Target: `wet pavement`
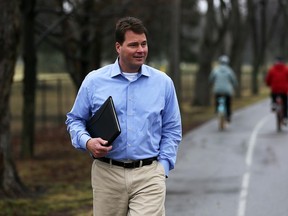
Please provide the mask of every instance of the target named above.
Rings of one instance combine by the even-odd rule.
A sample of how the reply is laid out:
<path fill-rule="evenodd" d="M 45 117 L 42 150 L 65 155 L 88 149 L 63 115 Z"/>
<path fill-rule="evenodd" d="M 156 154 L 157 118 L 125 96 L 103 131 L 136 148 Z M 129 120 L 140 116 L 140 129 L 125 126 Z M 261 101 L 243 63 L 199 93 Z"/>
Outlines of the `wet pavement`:
<path fill-rule="evenodd" d="M 240 110 L 234 113 L 231 125 L 224 131 L 219 131 L 217 125 L 217 118 L 213 119 L 200 127 L 190 132 L 184 137 L 179 149 L 178 157 L 175 170 L 171 171 L 167 183 L 166 212 L 166 216 L 284 216 L 288 216 L 288 207 L 287 203 L 288 197 L 288 131 L 287 126 L 280 134 L 276 130 L 275 115 L 270 112 L 268 99 L 251 106 Z"/>

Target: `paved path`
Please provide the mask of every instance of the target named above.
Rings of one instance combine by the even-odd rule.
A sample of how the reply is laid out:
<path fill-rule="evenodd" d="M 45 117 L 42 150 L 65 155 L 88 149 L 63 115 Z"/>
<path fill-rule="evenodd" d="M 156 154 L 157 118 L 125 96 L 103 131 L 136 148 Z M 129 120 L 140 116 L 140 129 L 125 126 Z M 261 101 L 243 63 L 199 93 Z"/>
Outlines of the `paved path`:
<path fill-rule="evenodd" d="M 227 130 L 222 132 L 218 131 L 216 118 L 210 121 L 190 132 L 185 136 L 179 150 L 176 168 L 171 172 L 167 182 L 166 215 L 171 216 L 288 216 L 288 207 L 287 203 L 288 197 L 288 129 L 286 128 L 280 133 L 276 132 L 275 115 L 270 112 L 268 99 L 251 106 L 240 110 L 234 113 L 233 118 L 233 122 Z"/>

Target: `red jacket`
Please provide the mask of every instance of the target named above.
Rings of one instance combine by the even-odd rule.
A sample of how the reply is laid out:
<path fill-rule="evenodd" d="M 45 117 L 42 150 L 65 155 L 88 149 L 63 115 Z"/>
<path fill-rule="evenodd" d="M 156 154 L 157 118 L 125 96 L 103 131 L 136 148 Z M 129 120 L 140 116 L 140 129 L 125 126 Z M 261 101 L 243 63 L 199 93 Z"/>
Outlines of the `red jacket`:
<path fill-rule="evenodd" d="M 272 93 L 288 93 L 288 67 L 283 63 L 276 63 L 270 68 L 267 75 L 265 79 L 266 83 L 271 89 Z"/>

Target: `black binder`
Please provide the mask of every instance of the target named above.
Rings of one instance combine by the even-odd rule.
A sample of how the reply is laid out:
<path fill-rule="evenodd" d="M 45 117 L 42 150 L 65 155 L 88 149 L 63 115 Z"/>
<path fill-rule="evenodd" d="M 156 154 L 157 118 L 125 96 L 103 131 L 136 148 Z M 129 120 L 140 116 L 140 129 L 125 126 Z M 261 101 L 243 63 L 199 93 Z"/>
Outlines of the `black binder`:
<path fill-rule="evenodd" d="M 86 128 L 92 138 L 96 138 L 99 137 L 103 139 L 108 141 L 108 142 L 107 146 L 112 144 L 113 141 L 118 137 L 121 132 L 121 130 L 117 115 L 115 109 L 112 97 L 110 95 L 105 102 L 103 104 L 96 112 L 87 122 L 86 124 Z"/>

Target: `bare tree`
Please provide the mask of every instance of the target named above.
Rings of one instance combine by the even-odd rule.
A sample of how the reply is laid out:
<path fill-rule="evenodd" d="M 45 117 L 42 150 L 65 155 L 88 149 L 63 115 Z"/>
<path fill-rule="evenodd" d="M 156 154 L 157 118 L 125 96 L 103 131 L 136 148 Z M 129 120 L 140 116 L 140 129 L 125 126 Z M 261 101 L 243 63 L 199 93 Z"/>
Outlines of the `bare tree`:
<path fill-rule="evenodd" d="M 0 191 L 8 196 L 20 196 L 24 194 L 25 188 L 21 182 L 16 170 L 12 155 L 11 143 L 10 122 L 9 100 L 11 91 L 11 87 L 13 79 L 15 64 L 17 57 L 17 53 L 20 31 L 20 22 L 19 15 L 20 0 L 12 0 L 6 1 L 2 0 L 0 3 L 0 42 L 1 46 L 0 61 L 0 128 Z"/>
<path fill-rule="evenodd" d="M 273 37 L 279 28 L 277 37 L 278 37 L 277 41 L 281 41 L 281 44 L 277 43 L 277 47 L 272 51 L 272 55 L 277 55 L 281 54 L 285 57 L 285 48 L 283 48 L 287 42 L 287 30 L 286 26 L 284 26 L 287 22 L 287 5 L 285 5 L 284 0 L 280 0 L 276 2 L 273 2 L 265 0 L 261 0 L 257 1 L 253 0 L 247 0 L 248 15 L 249 19 L 249 23 L 251 28 L 252 38 L 252 47 L 253 55 L 252 68 L 251 91 L 252 95 L 257 95 L 259 92 L 259 84 L 258 80 L 259 78 L 260 72 L 265 72 L 265 68 L 266 56 L 269 46 L 273 41 Z M 273 10 L 269 7 L 269 3 L 273 5 Z M 277 26 L 278 23 L 282 23 L 283 26 Z M 280 20 L 281 16 L 283 17 L 283 20 Z M 267 11 L 269 8 L 269 14 Z M 285 0 L 287 4 L 287 0 Z"/>
<path fill-rule="evenodd" d="M 198 63 L 199 61 L 199 68 L 196 76 L 195 87 L 195 91 L 193 91 L 198 93 L 194 95 L 194 99 L 192 103 L 193 105 L 206 106 L 210 104 L 210 95 L 208 79 L 209 74 L 211 71 L 211 67 L 212 61 L 215 55 L 219 49 L 222 45 L 223 40 L 228 28 L 228 23 L 230 15 L 230 10 L 224 1 L 221 2 L 219 17 L 215 10 L 214 0 L 207 0 L 208 8 L 205 18 L 205 22 L 204 26 L 202 39 L 200 47 L 199 56 Z"/>
<path fill-rule="evenodd" d="M 35 23 L 35 18 L 36 14 L 35 9 L 36 0 L 22 0 L 23 34 L 23 48 L 22 53 L 24 64 L 24 68 L 23 91 L 23 98 L 22 121 L 22 135 L 21 152 L 21 156 L 25 158 L 31 158 L 34 153 L 34 145 L 35 123 L 35 104 L 36 86 L 36 82 L 37 70 L 36 72 L 37 61 L 35 43 L 34 37 L 35 33 L 34 29 Z"/>
<path fill-rule="evenodd" d="M 100 29 L 103 27 L 100 21 L 102 19 L 96 19 L 102 14 L 98 14 L 101 11 L 97 11 L 96 6 L 101 6 L 98 8 L 103 8 L 101 0 L 98 4 L 93 0 L 87 0 L 80 3 L 79 1 L 77 5 L 71 5 L 72 12 L 65 11 L 64 4 L 64 0 L 59 7 L 62 11 L 63 16 L 68 13 L 73 13 L 70 19 L 65 19 L 61 24 L 62 34 L 61 32 L 62 37 L 61 40 L 63 45 L 62 50 L 66 63 L 67 69 L 77 89 L 79 88 L 84 78 L 90 70 L 100 67 L 101 59 L 101 55 L 102 37 Z M 99 15 L 93 18 L 94 13 Z"/>
<path fill-rule="evenodd" d="M 272 18 L 268 32 L 267 43 L 269 43 L 271 50 L 268 50 L 272 52 L 274 51 L 275 53 L 275 44 L 276 46 L 277 54 L 280 55 L 286 59 L 288 58 L 288 52 L 287 54 L 288 47 L 288 43 L 287 38 L 288 34 L 288 30 L 286 26 L 288 22 L 288 0 L 278 0 L 277 9 L 274 16 Z M 277 38 L 277 43 L 273 43 L 273 38 Z M 270 11 L 268 13 L 270 16 Z"/>
<path fill-rule="evenodd" d="M 266 43 L 266 0 L 260 0 L 259 3 L 252 0 L 247 0 L 247 2 L 249 17 L 251 28 L 252 35 L 253 55 L 252 71 L 251 88 L 251 92 L 254 96 L 255 95 L 259 93 L 258 78 L 259 72 L 262 65 L 265 57 Z M 260 20 L 260 25 L 258 25 L 259 23 L 259 18 Z M 257 16 L 259 11 L 259 16 Z"/>
<path fill-rule="evenodd" d="M 283 32 L 280 42 L 280 47 L 282 48 L 281 53 L 282 56 L 288 58 L 288 52 L 287 54 L 288 47 L 288 43 L 287 39 L 288 35 L 288 31 L 287 27 L 283 27 Z M 284 25 L 288 23 L 288 0 L 278 0 L 280 8 L 282 9 L 283 17 L 283 21 Z"/>
<path fill-rule="evenodd" d="M 157 59 L 162 58 L 167 58 L 169 38 L 165 36 L 170 32 L 170 25 L 167 25 L 167 21 L 171 14 L 169 9 L 170 7 L 166 0 L 145 1 L 139 0 L 127 0 L 123 1 L 107 0 L 103 1 L 87 0 L 58 0 L 52 1 L 38 0 L 39 4 L 42 8 L 38 13 L 37 17 L 42 16 L 41 12 L 55 16 L 53 17 L 49 16 L 50 19 L 42 19 L 40 22 L 38 17 L 36 20 L 36 32 L 41 35 L 38 40 L 47 42 L 60 52 L 63 53 L 67 70 L 77 90 L 89 71 L 99 68 L 104 60 L 108 60 L 115 59 L 117 54 L 114 49 L 114 39 L 113 34 L 115 22 L 119 17 L 126 16 L 135 16 L 142 19 L 153 34 L 148 36 L 152 38 L 149 44 L 149 58 Z M 155 16 L 160 13 L 163 15 L 155 21 Z"/>
<path fill-rule="evenodd" d="M 180 18 L 181 14 L 181 0 L 173 0 L 172 4 L 171 5 L 172 9 L 171 11 L 173 12 L 171 21 L 171 40 L 170 61 L 170 70 L 171 78 L 173 79 L 175 86 L 178 98 L 178 102 L 181 103 L 181 83 L 180 62 L 180 55 L 179 51 L 180 47 L 180 42 L 181 22 Z"/>
<path fill-rule="evenodd" d="M 72 15 L 62 23 L 62 51 L 65 57 L 68 72 L 70 75 L 76 87 L 79 88 L 84 78 L 90 70 L 99 68 L 104 58 L 108 56 L 108 59 L 115 58 L 116 54 L 114 50 L 114 39 L 113 34 L 115 22 L 119 17 L 126 16 L 135 16 L 141 19 L 149 26 L 149 30 L 155 29 L 150 27 L 154 27 L 158 31 L 160 27 L 163 30 L 168 28 L 160 25 L 161 18 L 156 23 L 153 13 L 157 14 L 157 11 L 163 10 L 167 7 L 166 1 L 162 0 L 150 1 L 134 0 L 120 1 L 110 0 L 102 1 L 86 0 L 84 1 L 70 1 L 71 11 Z M 158 50 L 158 57 L 163 49 L 159 49 L 159 45 L 165 47 L 164 43 L 158 44 L 154 42 L 156 44 L 149 45 L 149 50 Z M 63 14 L 67 13 L 63 5 L 69 1 L 63 0 L 61 4 Z M 150 36 L 161 41 L 166 40 L 167 37 L 157 38 L 157 34 Z M 164 36 L 164 31 L 160 31 Z M 150 56 L 153 56 L 152 51 Z M 160 5 L 162 7 L 156 7 Z"/>
<path fill-rule="evenodd" d="M 242 66 L 241 68 L 243 61 L 242 62 L 244 50 L 246 50 L 242 48 L 245 47 L 250 31 L 248 31 L 247 11 L 244 12 L 246 13 L 240 11 L 240 7 L 239 2 L 238 0 L 231 0 L 231 7 L 232 11 L 231 16 L 231 21 L 229 30 L 231 37 L 231 45 L 230 52 L 231 62 L 231 66 L 235 72 L 239 83 L 238 89 L 237 87 L 236 91 L 236 95 L 241 98 L 241 90 L 242 82 L 241 84 Z"/>

